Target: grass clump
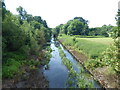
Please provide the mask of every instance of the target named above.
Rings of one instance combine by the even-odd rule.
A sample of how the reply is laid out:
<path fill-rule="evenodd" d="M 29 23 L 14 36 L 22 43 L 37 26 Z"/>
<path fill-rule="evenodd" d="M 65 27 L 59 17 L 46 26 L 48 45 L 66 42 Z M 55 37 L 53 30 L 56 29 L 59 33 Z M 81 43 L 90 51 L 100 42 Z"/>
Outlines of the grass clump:
<path fill-rule="evenodd" d="M 62 60 L 63 63 L 67 68 L 69 71 L 72 67 L 72 64 L 65 56 Z"/>
<path fill-rule="evenodd" d="M 62 58 L 66 57 L 66 56 L 60 46 L 59 48 L 59 53 L 61 57 Z"/>

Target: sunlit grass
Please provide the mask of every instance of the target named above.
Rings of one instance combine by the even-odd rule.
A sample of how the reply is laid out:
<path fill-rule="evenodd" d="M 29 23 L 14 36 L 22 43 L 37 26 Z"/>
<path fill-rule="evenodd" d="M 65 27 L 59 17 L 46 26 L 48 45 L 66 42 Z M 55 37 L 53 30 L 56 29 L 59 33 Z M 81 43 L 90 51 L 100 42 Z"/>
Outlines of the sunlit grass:
<path fill-rule="evenodd" d="M 89 58 L 95 58 L 99 56 L 105 49 L 109 47 L 109 45 L 113 43 L 113 39 L 111 38 L 76 38 L 73 36 L 61 35 L 63 36 L 59 37 L 59 41 L 60 39 L 65 46 L 69 46 L 74 48 L 78 51 L 82 51 L 83 52 L 89 56 L 91 57 Z"/>
<path fill-rule="evenodd" d="M 99 43 L 102 44 L 108 45 L 113 44 L 114 40 L 111 38 L 77 38 L 79 41 L 79 39 L 86 40 Z"/>

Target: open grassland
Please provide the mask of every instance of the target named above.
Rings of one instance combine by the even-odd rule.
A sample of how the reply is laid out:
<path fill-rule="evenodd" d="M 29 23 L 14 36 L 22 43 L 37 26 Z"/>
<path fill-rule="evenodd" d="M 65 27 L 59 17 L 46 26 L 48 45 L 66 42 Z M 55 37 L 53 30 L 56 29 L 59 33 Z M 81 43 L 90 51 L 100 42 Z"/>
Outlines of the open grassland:
<path fill-rule="evenodd" d="M 107 49 L 113 42 L 112 38 L 77 38 L 73 36 L 61 35 L 63 36 L 58 37 L 62 42 L 65 46 L 69 46 L 75 49 L 76 49 L 76 50 L 81 52 L 81 51 L 89 56 L 91 57 L 89 58 L 95 58 L 99 56 L 105 49 L 106 51 L 106 47 Z"/>
<path fill-rule="evenodd" d="M 113 43 L 113 39 L 111 38 L 81 38 L 79 39 L 86 40 L 99 43 L 109 45 Z"/>

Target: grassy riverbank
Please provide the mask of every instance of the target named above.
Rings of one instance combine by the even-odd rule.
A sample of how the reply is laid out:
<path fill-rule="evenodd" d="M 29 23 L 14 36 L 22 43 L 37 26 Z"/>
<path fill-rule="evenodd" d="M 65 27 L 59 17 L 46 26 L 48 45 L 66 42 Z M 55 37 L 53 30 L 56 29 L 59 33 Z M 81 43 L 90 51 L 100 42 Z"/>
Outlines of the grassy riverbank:
<path fill-rule="evenodd" d="M 107 47 L 109 47 L 109 45 L 113 43 L 113 40 L 110 38 L 77 38 L 73 36 L 62 35 L 61 38 L 59 35 L 59 40 L 63 42 L 62 43 L 66 46 L 70 46 L 69 47 L 73 48 L 78 51 L 84 53 L 89 57 L 91 58 L 95 58 L 99 56 L 100 56 L 101 53 L 105 50 L 106 50 Z"/>
<path fill-rule="evenodd" d="M 69 36 L 63 35 L 58 37 L 59 41 L 72 53 L 76 58 L 81 63 L 93 74 L 94 78 L 95 78 L 104 86 L 102 87 L 109 88 L 119 88 L 118 82 L 119 70 L 118 66 L 119 64 L 119 60 L 117 58 L 117 47 L 113 46 L 115 45 L 111 46 L 111 45 L 113 42 L 114 41 L 110 38 L 76 38 L 73 36 Z M 89 58 L 82 58 L 83 56 L 87 56 Z"/>
<path fill-rule="evenodd" d="M 36 69 L 38 65 L 43 65 L 48 64 L 50 56 L 50 54 L 51 50 L 49 49 L 45 49 L 47 50 L 44 50 L 42 54 L 44 55 L 40 55 L 36 56 L 38 55 L 34 56 L 36 55 L 27 56 L 18 52 L 8 52 L 3 55 L 5 60 L 7 61 L 4 62 L 3 60 L 3 69 L 2 67 L 3 71 L 3 78 L 13 78 L 17 73 L 21 73 L 21 74 L 25 72 L 20 71 L 22 72 L 19 72 L 21 67 L 25 65 L 29 66 L 30 69 Z M 41 58 L 44 59 L 46 60 L 41 60 Z"/>
<path fill-rule="evenodd" d="M 38 66 L 39 65 L 43 66 L 48 64 L 51 56 L 51 49 L 48 45 L 48 47 L 42 51 L 42 55 L 37 55 L 39 56 L 35 55 L 27 56 L 18 52 L 10 52 L 4 53 L 7 55 L 4 55 L 4 60 L 5 58 L 6 62 L 3 62 L 2 75 L 3 79 L 2 77 L 3 81 L 3 88 L 10 87 L 17 87 L 16 85 L 20 82 L 25 81 L 26 83 L 27 81 L 30 87 L 35 87 L 33 86 L 29 83 L 34 83 L 35 85 L 39 85 L 36 87 L 46 87 L 48 83 L 47 80 L 46 81 L 44 77 L 41 73 L 39 76 L 40 77 L 36 76 L 38 77 L 35 76 L 37 72 Z M 35 81 L 35 79 L 38 79 L 36 78 L 40 78 L 41 82 L 38 82 L 39 84 L 32 82 L 31 80 Z M 24 87 L 25 87 L 25 88 L 29 86 L 25 85 L 21 86 Z M 32 76 L 33 78 L 30 77 Z M 18 87 L 19 89 L 19 86 Z"/>

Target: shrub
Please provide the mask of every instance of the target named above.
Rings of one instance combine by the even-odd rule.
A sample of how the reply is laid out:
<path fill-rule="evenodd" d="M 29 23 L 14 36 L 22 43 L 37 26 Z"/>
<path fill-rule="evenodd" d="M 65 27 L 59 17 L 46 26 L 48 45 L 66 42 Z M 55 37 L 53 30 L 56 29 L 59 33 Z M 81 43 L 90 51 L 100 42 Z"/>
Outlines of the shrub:
<path fill-rule="evenodd" d="M 34 55 L 38 55 L 38 54 L 40 47 L 37 43 L 37 41 L 33 38 L 35 37 L 31 37 L 30 44 L 30 53 Z"/>
<path fill-rule="evenodd" d="M 16 74 L 19 69 L 19 68 L 21 65 L 22 64 L 14 59 L 11 59 L 11 57 L 3 67 L 2 70 L 3 73 L 2 74 L 4 78 L 11 78 Z"/>
<path fill-rule="evenodd" d="M 52 50 L 49 45 L 48 47 L 47 45 L 46 49 L 48 52 L 52 52 Z"/>
<path fill-rule="evenodd" d="M 26 55 L 27 57 L 30 53 L 30 47 L 27 45 L 23 45 L 25 46 L 22 46 L 19 50 L 21 53 Z"/>
<path fill-rule="evenodd" d="M 36 66 L 40 64 L 40 61 L 38 61 L 31 59 L 32 60 L 28 60 L 24 61 L 24 64 L 31 66 Z"/>

